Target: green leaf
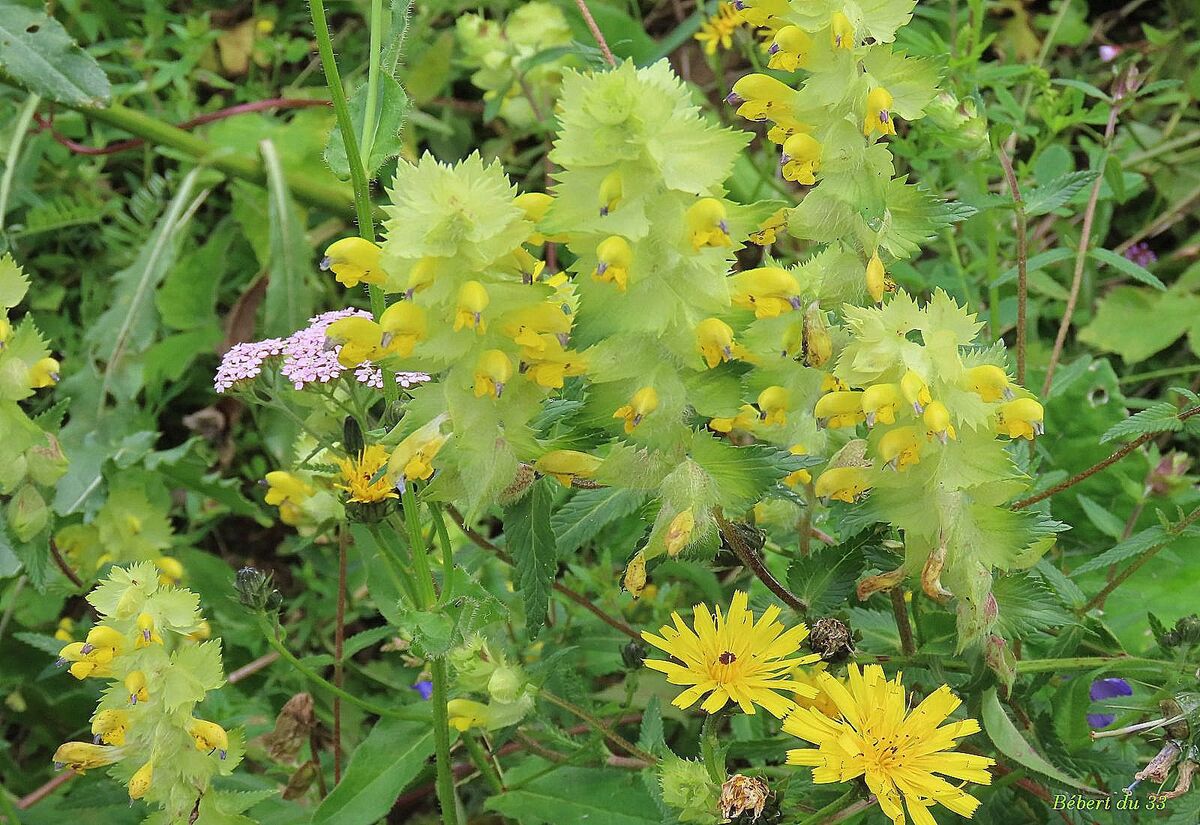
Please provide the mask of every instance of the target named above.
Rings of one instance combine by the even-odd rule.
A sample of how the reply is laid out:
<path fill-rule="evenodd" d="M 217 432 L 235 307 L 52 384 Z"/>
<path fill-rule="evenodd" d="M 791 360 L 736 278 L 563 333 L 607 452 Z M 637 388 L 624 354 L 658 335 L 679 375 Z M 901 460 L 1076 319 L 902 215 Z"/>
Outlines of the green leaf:
<path fill-rule="evenodd" d="M 1041 756 L 1023 736 L 1008 716 L 1001 705 L 995 688 L 990 688 L 984 692 L 982 703 L 982 721 L 984 730 L 1000 752 L 1007 756 L 1019 764 L 1065 785 L 1090 794 L 1099 794 L 1100 792 L 1063 772 Z"/>
<path fill-rule="evenodd" d="M 1149 550 L 1173 541 L 1180 537 L 1168 535 L 1161 526 L 1156 525 L 1139 532 L 1079 566 L 1072 571 L 1072 576 L 1077 577 L 1092 571 L 1101 569 L 1140 555 Z"/>
<path fill-rule="evenodd" d="M 380 72 L 376 103 L 375 123 L 372 135 L 362 136 L 364 124 L 368 89 L 365 83 L 354 92 L 349 102 L 351 117 L 355 132 L 359 137 L 360 153 L 365 147 L 370 154 L 362 158 L 367 178 L 372 180 L 381 166 L 388 160 L 398 155 L 401 148 L 401 131 L 410 107 L 409 98 L 401 84 L 387 72 Z M 325 151 L 324 159 L 336 176 L 344 180 L 350 178 L 350 171 L 340 127 L 331 131 Z"/>
<path fill-rule="evenodd" d="M 588 768 L 568 768 L 561 768 L 487 800 L 485 807 L 518 821 L 523 825 L 660 825 L 662 820 L 657 807 L 634 772 Z"/>
<path fill-rule="evenodd" d="M 60 23 L 42 12 L 8 2 L 0 2 L 0 67 L 26 89 L 45 98 L 69 105 L 96 107 L 107 105 L 111 94 L 109 81 L 97 62 L 74 42 Z"/>
<path fill-rule="evenodd" d="M 321 803 L 313 815 L 312 825 L 370 825 L 386 817 L 396 799 L 420 772 L 434 751 L 433 730 L 430 723 L 391 719 L 382 719 L 373 727 L 368 735 L 354 751 L 342 780 Z"/>
<path fill-rule="evenodd" d="M 552 493 L 547 479 L 541 479 L 532 486 L 527 496 L 506 511 L 507 547 L 516 564 L 518 589 L 525 603 L 526 628 L 530 638 L 536 637 L 544 625 L 549 603 L 549 596 L 557 569 L 557 556 L 555 536 L 550 524 L 550 514 Z"/>
<path fill-rule="evenodd" d="M 1070 78 L 1054 78 L 1051 82 L 1057 85 L 1065 86 L 1078 89 L 1086 94 L 1097 98 L 1106 102 L 1111 102 L 1112 98 L 1106 93 L 1094 85 L 1081 80 Z"/>
<path fill-rule="evenodd" d="M 1074 256 L 1076 252 L 1063 248 L 1059 248 L 1035 255 L 1027 260 L 1027 271 L 1031 273 L 1048 266 Z M 1014 266 L 1004 272 L 992 282 L 991 286 L 1000 286 L 1017 280 L 1019 273 L 1018 268 Z"/>
<path fill-rule="evenodd" d="M 14 307 L 22 301 L 28 289 L 29 280 L 19 265 L 17 265 L 11 253 L 5 253 L 0 259 L 0 308 L 8 309 Z"/>
<path fill-rule="evenodd" d="M 172 667 L 166 670 L 161 689 L 161 701 L 167 709 L 173 710 L 183 705 L 203 700 L 207 691 L 214 690 L 224 683 L 220 640 L 212 640 L 196 646 L 181 648 L 172 654 Z"/>
<path fill-rule="evenodd" d="M 1170 346 L 1192 326 L 1200 312 L 1200 296 L 1173 292 L 1165 294 L 1139 287 L 1121 286 L 1112 290 L 1100 301 L 1095 315 L 1090 323 L 1079 332 L 1079 339 L 1102 350 L 1117 353 L 1129 364 L 1141 361 Z"/>
<path fill-rule="evenodd" d="M 264 301 L 264 334 L 269 337 L 283 337 L 301 328 L 313 312 L 312 291 L 306 288 L 306 281 L 310 268 L 311 251 L 304 232 L 304 224 L 291 198 L 277 151 L 269 139 L 259 143 L 267 175 L 269 236 L 270 240 L 268 270 L 269 278 Z"/>
<path fill-rule="evenodd" d="M 1146 269 L 1123 256 L 1109 250 L 1101 248 L 1095 248 L 1088 251 L 1089 256 L 1101 263 L 1111 266 L 1126 275 L 1142 283 L 1164 292 L 1166 287 L 1162 281 Z"/>
<path fill-rule="evenodd" d="M 1053 627 L 1063 627 L 1072 623 L 1073 617 L 1059 602 L 1052 591 L 1036 578 L 1021 575 L 1000 577 L 994 581 L 992 593 L 996 600 L 999 610 L 997 622 L 998 632 L 1007 639 L 1019 639 Z"/>
<path fill-rule="evenodd" d="M 1027 215 L 1031 217 L 1049 213 L 1065 205 L 1081 190 L 1096 179 L 1097 175 L 1095 171 L 1088 170 L 1067 173 L 1035 187 L 1025 196 L 1025 210 Z"/>
<path fill-rule="evenodd" d="M 666 752 L 661 704 L 658 695 L 652 695 L 642 715 L 642 720 L 637 745 L 642 749 L 654 754 L 660 754 Z M 58 647 L 47 653 L 57 653 Z"/>
<path fill-rule="evenodd" d="M 788 569 L 787 580 L 789 589 L 807 603 L 814 615 L 822 615 L 839 605 L 854 591 L 856 582 L 862 572 L 863 566 L 861 548 L 864 537 L 877 537 L 874 530 L 868 529 L 838 547 L 818 550 L 806 557 L 797 557 Z"/>
<path fill-rule="evenodd" d="M 1128 418 L 1122 420 L 1108 429 L 1100 438 L 1100 443 L 1105 443 L 1131 435 L 1138 436 L 1152 433 L 1181 431 L 1185 422 L 1179 418 L 1179 409 L 1170 402 L 1159 402 Z"/>
<path fill-rule="evenodd" d="M 1051 705 L 1054 709 L 1052 716 L 1055 734 L 1074 751 L 1091 745 L 1087 715 L 1091 703 L 1090 690 L 1093 680 L 1100 674 L 1098 672 L 1087 676 L 1076 676 L 1065 683 L 1054 694 Z"/>
<path fill-rule="evenodd" d="M 645 501 L 646 495 L 643 491 L 614 487 L 605 487 L 596 489 L 578 491 L 552 516 L 551 523 L 557 538 L 557 557 L 564 558 L 577 550 L 596 537 L 608 525 L 636 511 Z"/>
<path fill-rule="evenodd" d="M 1124 522 L 1108 509 L 1084 494 L 1078 494 L 1077 499 L 1088 518 L 1096 528 L 1109 537 L 1115 539 L 1121 535 L 1124 529 Z"/>
<path fill-rule="evenodd" d="M 794 457 L 781 450 L 756 445 L 737 447 L 716 439 L 706 432 L 695 432 L 689 451 L 694 462 L 709 475 L 718 494 L 720 503 L 729 518 L 734 518 L 760 500 L 764 493 L 791 471 L 804 466 L 804 461 L 794 461 Z"/>

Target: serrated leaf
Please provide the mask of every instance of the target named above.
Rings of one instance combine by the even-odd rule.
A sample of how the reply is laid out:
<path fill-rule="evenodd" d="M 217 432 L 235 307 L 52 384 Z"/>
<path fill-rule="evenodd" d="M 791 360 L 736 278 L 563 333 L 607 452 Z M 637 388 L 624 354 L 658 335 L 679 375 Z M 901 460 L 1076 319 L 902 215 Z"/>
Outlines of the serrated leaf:
<path fill-rule="evenodd" d="M 1096 528 L 1109 537 L 1115 539 L 1119 537 L 1124 529 L 1124 522 L 1108 509 L 1085 495 L 1079 494 L 1077 499 L 1088 518 Z"/>
<path fill-rule="evenodd" d="M 692 459 L 712 480 L 721 505 L 728 516 L 733 517 L 756 503 L 768 489 L 790 472 L 803 466 L 803 462 L 794 462 L 792 457 L 784 451 L 757 445 L 738 447 L 716 439 L 704 431 L 693 434 L 689 451 Z"/>
<path fill-rule="evenodd" d="M 664 726 L 659 697 L 655 695 L 650 698 L 643 713 L 637 746 L 653 754 L 665 753 L 666 749 L 664 734 Z"/>
<path fill-rule="evenodd" d="M 556 544 L 558 557 L 563 558 L 577 550 L 596 537 L 608 525 L 636 511 L 645 502 L 646 494 L 642 491 L 611 487 L 589 490 L 580 490 L 552 515 L 551 523 L 557 538 Z"/>
<path fill-rule="evenodd" d="M 1024 198 L 1026 215 L 1031 217 L 1046 214 L 1065 205 L 1081 190 L 1096 179 L 1098 173 L 1089 169 L 1085 171 L 1070 172 L 1034 187 Z"/>
<path fill-rule="evenodd" d="M 173 710 L 186 704 L 198 702 L 204 699 L 206 692 L 217 689 L 224 683 L 224 677 L 221 656 L 221 644 L 219 640 L 213 640 L 194 646 L 181 648 L 172 654 L 172 666 L 166 670 L 160 691 L 161 700 L 166 709 Z"/>
<path fill-rule="evenodd" d="M 1180 431 L 1185 424 L 1179 417 L 1179 409 L 1171 402 L 1159 402 L 1134 415 L 1119 422 L 1108 429 L 1099 440 L 1102 444 L 1130 435 L 1137 436 L 1154 433 Z"/>
<path fill-rule="evenodd" d="M 1063 627 L 1073 622 L 1072 616 L 1058 601 L 1051 590 L 1035 578 L 1024 576 L 1003 576 L 994 581 L 992 592 L 999 609 L 997 624 L 998 632 L 1006 639 L 1019 639 L 1053 627 Z"/>
<path fill-rule="evenodd" d="M 857 548 L 849 548 L 844 544 L 839 547 L 819 550 L 806 557 L 798 557 L 790 565 L 787 578 L 789 589 L 808 604 L 812 613 L 817 616 L 826 613 L 843 603 L 853 590 L 862 570 L 862 560 Z M 866 535 L 874 535 L 874 530 L 862 531 Z"/>
<path fill-rule="evenodd" d="M 1071 574 L 1074 578 L 1092 571 L 1101 569 L 1140 555 L 1155 547 L 1160 547 L 1180 537 L 1168 535 L 1161 526 L 1155 525 L 1132 536 L 1076 568 Z"/>
<path fill-rule="evenodd" d="M 19 265 L 17 265 L 11 253 L 5 253 L 0 259 L 0 308 L 9 309 L 19 304 L 26 294 L 29 286 L 29 280 Z"/>
<path fill-rule="evenodd" d="M 392 719 L 383 719 L 377 722 L 365 739 L 355 749 L 342 779 L 315 811 L 311 820 L 314 825 L 370 825 L 386 817 L 400 793 L 409 785 L 425 765 L 434 751 L 432 726 L 426 723 Z"/>
<path fill-rule="evenodd" d="M 40 11 L 7 2 L 0 2 L 0 67 L 26 89 L 45 98 L 69 105 L 95 107 L 106 105 L 112 93 L 109 81 L 97 62 L 74 42 L 63 26 L 56 20 Z"/>
<path fill-rule="evenodd" d="M 541 479 L 532 486 L 528 495 L 506 511 L 505 523 L 507 535 L 507 549 L 514 559 L 517 571 L 516 584 L 525 604 L 527 634 L 532 638 L 537 636 L 545 622 L 551 589 L 557 570 L 557 556 L 555 536 L 550 523 L 552 493 L 547 479 Z"/>
<path fill-rule="evenodd" d="M 982 723 L 985 731 L 999 751 L 1021 765 L 1065 785 L 1090 794 L 1102 793 L 1070 776 L 1056 767 L 1039 754 L 1018 730 L 1001 705 L 995 688 L 990 688 L 984 692 L 982 703 Z"/>
<path fill-rule="evenodd" d="M 1088 255 L 1101 263 L 1111 266 L 1126 275 L 1142 283 L 1161 291 L 1166 291 L 1166 285 L 1148 270 L 1125 257 L 1109 250 L 1101 248 L 1090 249 Z"/>
<path fill-rule="evenodd" d="M 344 656 L 349 657 L 383 640 L 394 636 L 394 630 L 389 626 L 384 626 L 374 628 L 357 633 L 345 640 L 344 647 Z"/>
<path fill-rule="evenodd" d="M 1027 271 L 1031 273 L 1057 262 L 1073 257 L 1076 253 L 1070 249 L 1058 248 L 1035 255 L 1027 260 Z M 1017 280 L 1019 273 L 1018 267 L 1014 266 L 1004 272 L 992 282 L 991 286 L 1000 286 Z"/>

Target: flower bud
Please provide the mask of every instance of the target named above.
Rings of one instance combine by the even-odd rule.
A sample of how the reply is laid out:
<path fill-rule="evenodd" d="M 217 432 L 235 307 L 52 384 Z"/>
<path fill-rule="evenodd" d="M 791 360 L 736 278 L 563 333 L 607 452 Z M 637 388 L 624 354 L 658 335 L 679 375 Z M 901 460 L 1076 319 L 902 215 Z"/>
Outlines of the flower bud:
<path fill-rule="evenodd" d="M 234 586 L 239 602 L 245 607 L 257 612 L 276 612 L 281 604 L 282 600 L 281 594 L 272 587 L 272 577 L 268 574 L 251 567 L 244 567 L 238 571 Z"/>
<path fill-rule="evenodd" d="M 646 559 L 642 552 L 638 551 L 627 565 L 623 578 L 622 585 L 635 599 L 639 598 L 642 591 L 646 585 L 647 579 Z"/>
<path fill-rule="evenodd" d="M 1004 686 L 1006 692 L 1010 691 L 1016 677 L 1016 659 L 1006 640 L 996 634 L 990 634 L 987 638 L 984 645 L 984 660 L 986 665 L 996 676 L 1000 684 Z"/>
<path fill-rule="evenodd" d="M 20 488 L 9 502 L 6 512 L 7 524 L 14 538 L 21 542 L 28 542 L 41 532 L 49 522 L 50 510 L 42 496 L 32 484 L 26 484 Z"/>
<path fill-rule="evenodd" d="M 826 662 L 840 662 L 849 658 L 855 652 L 855 643 L 854 636 L 850 628 L 845 622 L 833 617 L 824 617 L 813 623 L 808 640 L 808 646 Z"/>
<path fill-rule="evenodd" d="M 134 773 L 129 782 L 128 787 L 129 797 L 134 800 L 140 799 L 146 794 L 151 785 L 153 777 L 153 762 L 148 761 Z"/>
<path fill-rule="evenodd" d="M 633 670 L 641 667 L 648 651 L 647 647 L 638 640 L 631 640 L 630 642 L 622 646 L 621 651 L 622 662 L 627 669 Z"/>
<path fill-rule="evenodd" d="M 53 434 L 47 433 L 45 437 L 45 442 L 30 448 L 25 455 L 28 473 L 30 477 L 36 484 L 47 487 L 54 485 L 66 472 L 69 464 L 67 457 L 63 452 L 59 441 Z"/>

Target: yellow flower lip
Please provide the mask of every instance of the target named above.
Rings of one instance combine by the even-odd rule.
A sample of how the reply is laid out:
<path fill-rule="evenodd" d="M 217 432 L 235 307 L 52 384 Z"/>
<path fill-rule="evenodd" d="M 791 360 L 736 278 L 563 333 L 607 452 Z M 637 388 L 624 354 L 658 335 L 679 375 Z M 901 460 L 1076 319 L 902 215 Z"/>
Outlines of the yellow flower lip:
<path fill-rule="evenodd" d="M 336 241 L 327 248 L 319 266 L 322 271 L 332 270 L 337 281 L 348 288 L 356 286 L 360 283 L 381 284 L 386 280 L 386 276 L 380 266 L 381 247 L 371 241 L 358 237 L 348 237 Z"/>
<path fill-rule="evenodd" d="M 837 500 L 852 504 L 873 485 L 865 468 L 851 466 L 826 469 L 815 481 L 814 492 L 817 498 Z"/>

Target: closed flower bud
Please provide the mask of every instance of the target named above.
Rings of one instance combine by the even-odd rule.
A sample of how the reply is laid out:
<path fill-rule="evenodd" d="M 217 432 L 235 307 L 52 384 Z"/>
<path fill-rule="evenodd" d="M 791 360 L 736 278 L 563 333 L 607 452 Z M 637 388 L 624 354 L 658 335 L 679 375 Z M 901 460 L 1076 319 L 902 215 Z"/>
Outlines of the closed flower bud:
<path fill-rule="evenodd" d="M 153 762 L 148 761 L 137 770 L 130 779 L 128 786 L 128 792 L 131 800 L 141 799 L 149 790 L 153 779 Z"/>
<path fill-rule="evenodd" d="M 244 606 L 252 610 L 261 612 L 269 609 L 273 603 L 277 607 L 281 597 L 273 587 L 270 575 L 252 567 L 243 567 L 236 573 L 235 588 L 239 602 Z"/>
<path fill-rule="evenodd" d="M 536 460 L 534 467 L 540 473 L 554 477 L 563 486 L 570 487 L 575 479 L 592 477 L 602 464 L 602 460 L 589 454 L 572 450 L 555 450 L 544 454 Z"/>
<path fill-rule="evenodd" d="M 607 215 L 618 207 L 624 198 L 624 192 L 623 179 L 620 171 L 613 170 L 601 182 L 598 195 L 600 205 L 599 214 L 603 216 Z"/>
<path fill-rule="evenodd" d="M 695 524 L 694 514 L 690 507 L 676 514 L 669 525 L 664 536 L 664 541 L 668 555 L 672 557 L 677 556 L 691 540 Z"/>
<path fill-rule="evenodd" d="M 865 273 L 865 281 L 868 293 L 876 304 L 882 303 L 884 294 L 895 291 L 896 285 L 887 274 L 883 264 L 877 253 L 874 253 L 869 261 Z"/>
<path fill-rule="evenodd" d="M 644 554 L 639 550 L 628 563 L 623 576 L 622 585 L 635 599 L 639 598 L 647 582 L 647 564 Z"/>
<path fill-rule="evenodd" d="M 811 650 L 827 662 L 842 662 L 855 652 L 855 642 L 853 633 L 846 623 L 834 617 L 823 617 L 814 622 L 811 628 L 808 643 Z"/>

